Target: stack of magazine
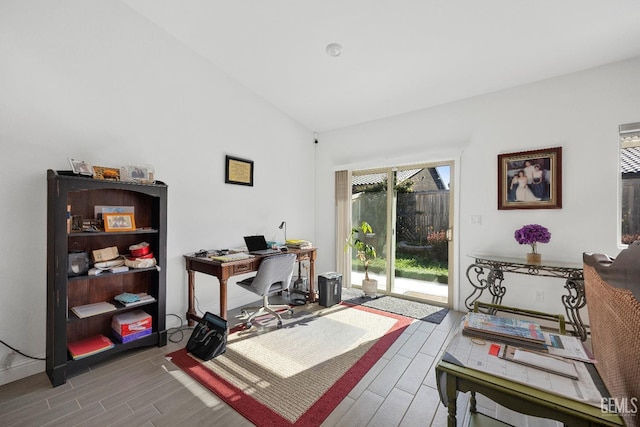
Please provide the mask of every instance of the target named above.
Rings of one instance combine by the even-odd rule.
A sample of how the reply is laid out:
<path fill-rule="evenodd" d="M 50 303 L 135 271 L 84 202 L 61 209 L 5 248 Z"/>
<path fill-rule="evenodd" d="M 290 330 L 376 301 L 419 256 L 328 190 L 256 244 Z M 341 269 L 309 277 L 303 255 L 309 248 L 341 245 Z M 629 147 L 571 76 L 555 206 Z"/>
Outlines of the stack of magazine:
<path fill-rule="evenodd" d="M 520 347 L 538 350 L 546 350 L 547 347 L 544 335 L 539 324 L 531 321 L 513 318 L 500 317 L 482 313 L 468 312 L 463 325 L 462 333 L 467 336 L 485 339 L 491 341 L 496 341 Z"/>

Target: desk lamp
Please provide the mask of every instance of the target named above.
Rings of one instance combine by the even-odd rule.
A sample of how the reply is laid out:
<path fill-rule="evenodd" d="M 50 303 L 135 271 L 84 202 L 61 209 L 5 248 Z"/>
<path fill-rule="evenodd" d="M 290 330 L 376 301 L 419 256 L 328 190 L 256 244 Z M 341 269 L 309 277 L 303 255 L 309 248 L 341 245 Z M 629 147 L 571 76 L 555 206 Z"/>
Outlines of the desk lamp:
<path fill-rule="evenodd" d="M 287 237 L 286 236 L 286 222 L 284 221 L 283 220 L 278 228 L 282 230 L 283 230 L 285 243 L 286 244 Z"/>

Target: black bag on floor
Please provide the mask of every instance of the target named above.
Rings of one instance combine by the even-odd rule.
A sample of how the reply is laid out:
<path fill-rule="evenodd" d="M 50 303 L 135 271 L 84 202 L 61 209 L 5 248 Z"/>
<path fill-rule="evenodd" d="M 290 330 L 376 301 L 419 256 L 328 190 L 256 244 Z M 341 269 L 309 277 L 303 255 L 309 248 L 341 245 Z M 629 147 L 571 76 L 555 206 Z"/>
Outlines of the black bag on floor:
<path fill-rule="evenodd" d="M 217 315 L 207 312 L 196 326 L 186 346 L 186 350 L 190 353 L 204 361 L 209 360 L 225 352 L 227 340 L 227 321 Z"/>

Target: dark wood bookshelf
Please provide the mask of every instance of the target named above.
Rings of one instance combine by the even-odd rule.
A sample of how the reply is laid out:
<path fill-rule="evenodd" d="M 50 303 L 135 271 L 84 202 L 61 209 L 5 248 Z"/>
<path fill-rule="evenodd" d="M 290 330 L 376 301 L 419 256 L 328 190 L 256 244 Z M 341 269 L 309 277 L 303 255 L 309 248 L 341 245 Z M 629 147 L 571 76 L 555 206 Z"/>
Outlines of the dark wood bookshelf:
<path fill-rule="evenodd" d="M 116 354 L 135 348 L 146 346 L 165 346 L 167 341 L 166 320 L 166 285 L 167 187 L 165 183 L 144 184 L 132 182 L 101 180 L 75 175 L 69 171 L 58 171 L 49 170 L 47 174 L 48 188 L 47 229 L 47 316 L 46 371 L 53 386 L 64 384 L 68 375 L 81 371 Z M 114 273 L 106 272 L 93 276 L 88 275 L 68 276 L 68 253 L 80 251 L 87 252 L 90 259 L 93 250 L 116 246 L 120 255 L 127 255 L 129 246 L 144 242 L 149 244 L 159 267 L 143 268 Z M 67 232 L 67 205 L 71 205 L 71 215 L 81 215 L 83 219 L 94 219 L 94 206 L 133 206 L 137 230 L 118 232 L 90 231 Z M 118 342 L 111 330 L 112 315 L 135 310 L 143 310 L 152 316 L 152 334 L 124 344 Z M 106 336 L 114 342 L 115 347 L 96 354 L 78 359 L 72 359 L 67 348 L 68 343 L 100 334 Z M 70 311 L 71 307 L 104 301 L 116 305 L 117 310 L 89 317 L 80 318 Z M 114 301 L 114 297 L 124 292 L 137 293 L 145 292 L 157 300 L 129 307 L 125 307 Z"/>

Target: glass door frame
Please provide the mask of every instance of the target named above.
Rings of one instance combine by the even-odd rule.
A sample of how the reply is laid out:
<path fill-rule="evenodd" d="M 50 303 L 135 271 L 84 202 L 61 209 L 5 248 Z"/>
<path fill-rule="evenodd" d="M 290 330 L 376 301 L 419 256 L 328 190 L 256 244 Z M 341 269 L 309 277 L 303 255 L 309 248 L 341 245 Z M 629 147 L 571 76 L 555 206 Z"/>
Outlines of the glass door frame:
<path fill-rule="evenodd" d="M 387 173 L 387 180 L 386 223 L 387 231 L 385 241 L 387 250 L 385 262 L 386 270 L 386 283 L 384 293 L 409 299 L 432 303 L 431 302 L 393 293 L 395 278 L 395 267 L 397 220 L 397 197 L 396 184 L 397 172 L 402 170 L 434 168 L 440 166 L 449 166 L 449 181 L 448 185 L 449 197 L 448 228 L 447 232 L 448 248 L 448 281 L 447 302 L 444 306 L 452 309 L 454 300 L 455 257 L 454 243 L 455 203 L 455 188 L 454 184 L 456 171 L 456 160 L 446 160 L 370 169 L 352 170 L 350 175 L 355 176 L 379 173 Z"/>

